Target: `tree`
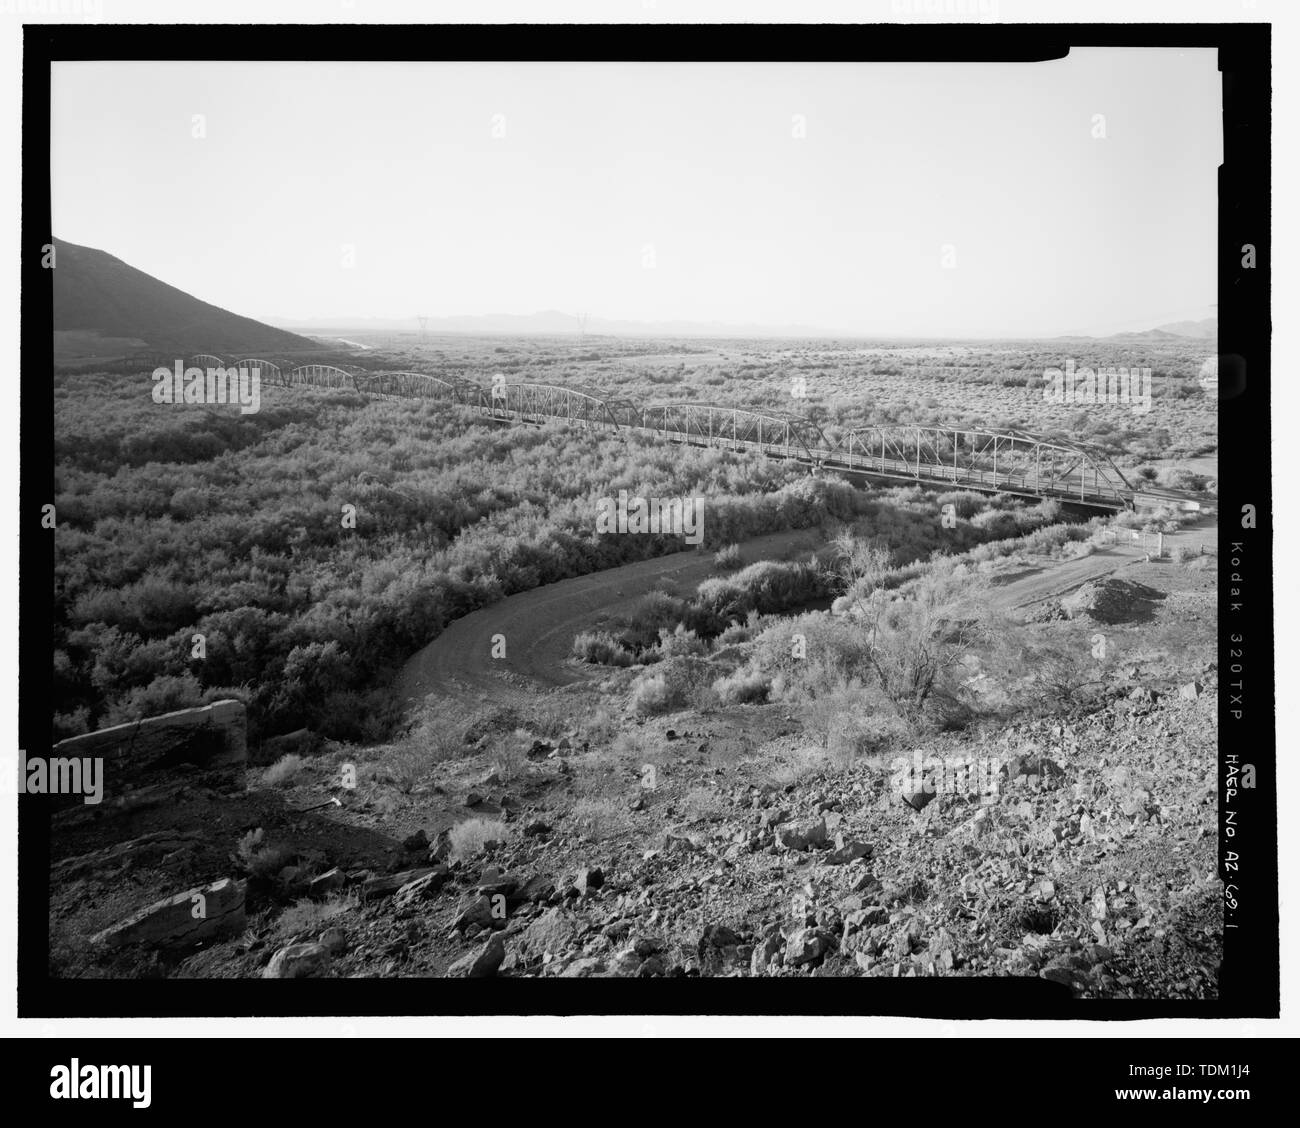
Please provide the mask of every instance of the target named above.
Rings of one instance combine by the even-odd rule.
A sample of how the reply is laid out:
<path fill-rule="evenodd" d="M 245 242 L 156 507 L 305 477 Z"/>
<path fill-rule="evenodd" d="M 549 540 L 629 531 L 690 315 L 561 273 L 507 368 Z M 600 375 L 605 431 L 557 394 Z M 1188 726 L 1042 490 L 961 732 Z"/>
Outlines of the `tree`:
<path fill-rule="evenodd" d="M 836 545 L 851 613 L 866 631 L 867 661 L 878 679 L 882 690 L 902 717 L 911 724 L 920 720 L 928 705 L 938 699 L 955 702 L 960 692 L 959 673 L 969 652 L 989 638 L 987 584 L 964 566 L 940 563 L 906 588 L 892 593 L 883 586 L 889 555 L 882 548 L 861 542 L 846 533 L 837 538 Z"/>

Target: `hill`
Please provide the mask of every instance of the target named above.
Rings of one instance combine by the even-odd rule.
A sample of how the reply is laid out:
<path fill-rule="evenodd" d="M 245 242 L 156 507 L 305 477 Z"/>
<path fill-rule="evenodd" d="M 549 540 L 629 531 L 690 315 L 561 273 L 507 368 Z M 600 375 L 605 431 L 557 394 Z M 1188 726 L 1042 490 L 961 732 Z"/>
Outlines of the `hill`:
<path fill-rule="evenodd" d="M 204 351 L 222 355 L 312 351 L 320 348 L 308 339 L 217 307 L 152 277 L 104 251 L 56 240 L 56 266 L 53 272 L 54 352 L 56 363 L 114 359 L 140 351 L 174 353 L 181 357 Z"/>

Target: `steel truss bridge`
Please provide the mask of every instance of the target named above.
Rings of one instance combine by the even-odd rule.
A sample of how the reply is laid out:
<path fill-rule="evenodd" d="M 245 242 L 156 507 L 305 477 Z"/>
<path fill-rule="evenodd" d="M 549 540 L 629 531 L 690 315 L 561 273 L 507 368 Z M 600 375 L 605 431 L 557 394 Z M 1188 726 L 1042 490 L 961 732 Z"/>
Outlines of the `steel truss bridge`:
<path fill-rule="evenodd" d="M 1101 447 L 1017 430 L 998 432 L 960 427 L 890 424 L 865 425 L 837 432 L 833 440 L 808 418 L 775 411 L 707 403 L 673 402 L 646 406 L 577 386 L 495 381 L 490 387 L 460 377 L 403 371 L 371 371 L 349 365 L 311 364 L 288 368 L 263 359 L 251 358 L 231 363 L 231 367 L 258 367 L 269 385 L 346 389 L 378 397 L 423 399 L 468 409 L 494 422 L 539 425 L 554 421 L 617 433 L 638 430 L 672 443 L 750 451 L 806 464 L 816 472 L 831 471 L 993 493 L 1002 492 L 1114 510 L 1134 507 L 1138 495 L 1152 492 L 1134 487 Z M 220 358 L 204 355 L 190 358 L 186 366 L 221 365 Z"/>

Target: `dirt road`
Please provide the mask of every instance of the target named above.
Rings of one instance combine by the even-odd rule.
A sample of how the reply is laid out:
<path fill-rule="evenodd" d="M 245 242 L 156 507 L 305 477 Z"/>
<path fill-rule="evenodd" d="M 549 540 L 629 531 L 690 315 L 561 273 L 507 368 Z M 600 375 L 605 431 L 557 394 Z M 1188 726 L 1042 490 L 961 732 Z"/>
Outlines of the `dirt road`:
<path fill-rule="evenodd" d="M 688 551 L 573 578 L 514 595 L 450 623 L 445 631 L 410 659 L 397 679 L 397 691 L 403 700 L 414 701 L 432 694 L 461 698 L 498 697 L 529 688 L 561 686 L 603 675 L 599 668 L 584 668 L 568 659 L 574 636 L 628 610 L 639 597 L 658 587 L 682 595 L 716 572 L 712 554 Z M 744 542 L 741 547 L 744 562 L 784 558 L 813 550 L 821 542 L 817 529 L 803 529 L 773 534 Z M 494 645 L 499 653 L 504 643 L 504 657 L 493 657 Z"/>
<path fill-rule="evenodd" d="M 685 595 L 715 571 L 711 554 L 688 551 L 574 578 L 514 595 L 457 620 L 407 662 L 397 680 L 400 698 L 411 703 L 431 695 L 464 700 L 495 699 L 602 677 L 606 671 L 570 660 L 571 641 L 582 630 L 596 629 L 629 609 L 638 597 L 658 588 Z M 1143 559 L 1142 545 L 1123 543 L 1098 549 L 1088 556 L 1030 567 L 995 579 L 995 607 L 1009 611 L 1059 597 L 1088 582 Z M 817 530 L 796 530 L 754 539 L 741 545 L 744 561 L 785 558 L 821 547 Z M 1214 544 L 1218 523 L 1211 517 L 1166 539 L 1166 545 Z"/>

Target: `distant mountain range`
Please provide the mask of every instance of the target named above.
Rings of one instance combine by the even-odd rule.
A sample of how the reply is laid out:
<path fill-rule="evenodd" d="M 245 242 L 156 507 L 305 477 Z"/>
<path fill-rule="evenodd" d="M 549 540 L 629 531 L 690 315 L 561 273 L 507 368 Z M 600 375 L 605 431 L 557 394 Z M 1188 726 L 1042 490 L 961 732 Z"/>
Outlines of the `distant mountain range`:
<path fill-rule="evenodd" d="M 317 335 L 419 333 L 419 319 L 327 318 L 300 320 L 273 317 L 261 322 L 212 305 L 151 276 L 105 252 L 56 239 L 56 263 L 53 272 L 55 363 L 74 363 L 113 359 L 139 352 L 174 353 L 180 357 L 206 352 L 229 358 L 265 353 L 284 354 L 319 352 L 321 344 L 290 330 L 303 330 Z M 689 321 L 638 321 L 576 317 L 553 309 L 527 315 L 493 314 L 427 318 L 425 329 L 431 333 L 528 336 L 576 336 L 584 332 L 593 336 L 822 339 L 849 338 L 894 339 L 895 335 L 840 331 L 803 324 L 766 325 Z M 1177 321 L 1144 331 L 1115 333 L 1105 340 L 1217 339 L 1217 320 L 1212 317 L 1197 321 Z"/>
<path fill-rule="evenodd" d="M 1110 340 L 1136 340 L 1189 339 L 1211 341 L 1217 340 L 1218 334 L 1217 318 L 1208 318 L 1198 321 L 1182 321 L 1169 323 L 1147 331 L 1115 333 L 1103 339 Z"/>
<path fill-rule="evenodd" d="M 207 351 L 233 360 L 235 354 L 280 353 L 319 350 L 319 346 L 306 338 L 214 306 L 157 279 L 103 251 L 56 239 L 53 275 L 54 355 L 57 363 L 113 359 L 139 352 L 175 353 L 179 357 Z"/>
<path fill-rule="evenodd" d="M 718 337 L 733 338 L 770 337 L 787 338 L 844 336 L 821 327 L 794 324 L 777 326 L 717 322 L 613 320 L 590 318 L 585 323 L 585 332 L 593 335 L 651 337 Z M 584 324 L 577 316 L 552 310 L 524 315 L 500 314 L 429 317 L 425 330 L 432 333 L 537 336 L 577 335 L 584 331 Z M 347 318 L 292 319 L 271 316 L 265 319 L 272 325 L 309 332 L 335 331 L 365 333 L 419 332 L 419 319 Z"/>
<path fill-rule="evenodd" d="M 1216 316 L 1198 320 L 1186 320 L 1169 323 L 1148 330 L 1119 332 L 1102 336 L 1077 333 L 1061 335 L 1052 339 L 1061 340 L 1077 339 L 1119 341 L 1199 340 L 1211 342 L 1218 341 L 1218 324 Z"/>
<path fill-rule="evenodd" d="M 495 314 L 427 318 L 425 330 L 431 333 L 479 335 L 557 336 L 576 335 L 584 331 L 594 336 L 742 338 L 860 338 L 873 340 L 902 339 L 899 335 L 836 330 L 804 324 L 766 325 L 686 321 L 648 321 L 588 319 L 584 325 L 577 316 L 549 310 L 527 315 Z M 272 325 L 314 333 L 351 333 L 364 334 L 413 333 L 421 330 L 417 318 L 345 318 L 291 319 L 271 316 L 266 319 Z M 1138 332 L 1123 332 L 1100 338 L 1082 334 L 1065 334 L 1056 339 L 1152 340 L 1185 338 L 1203 340 L 1217 339 L 1217 319 L 1212 317 L 1199 321 L 1181 321 Z"/>

